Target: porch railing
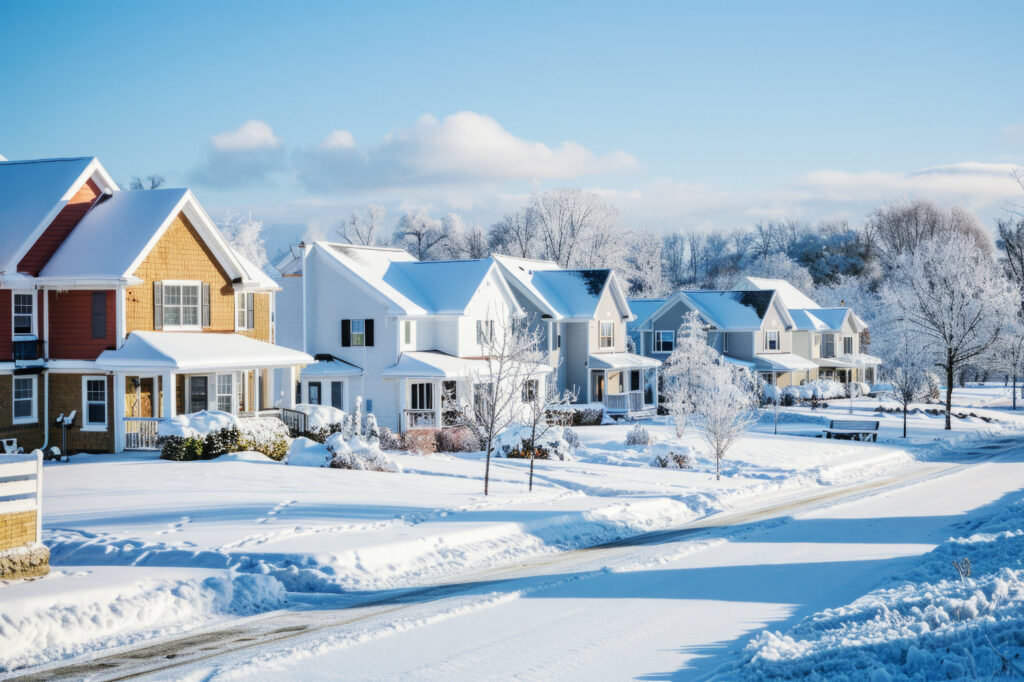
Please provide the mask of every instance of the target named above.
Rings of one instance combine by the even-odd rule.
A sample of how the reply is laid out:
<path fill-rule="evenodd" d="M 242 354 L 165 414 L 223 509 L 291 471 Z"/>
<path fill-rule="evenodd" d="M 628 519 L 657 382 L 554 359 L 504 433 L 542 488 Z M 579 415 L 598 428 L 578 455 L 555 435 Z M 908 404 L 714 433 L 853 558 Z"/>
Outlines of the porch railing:
<path fill-rule="evenodd" d="M 154 450 L 158 449 L 157 443 L 159 423 L 164 420 L 160 418 L 134 417 L 124 417 L 125 433 L 125 450 Z"/>
<path fill-rule="evenodd" d="M 606 411 L 617 413 L 626 413 L 639 412 L 644 410 L 643 391 L 630 391 L 630 392 L 615 394 L 606 394 L 604 401 Z"/>
<path fill-rule="evenodd" d="M 274 417 L 278 418 L 286 424 L 291 429 L 298 432 L 303 432 L 307 430 L 308 416 L 304 413 L 299 411 L 281 407 L 282 408 L 272 408 L 255 411 L 243 412 L 238 414 L 238 418 Z"/>
<path fill-rule="evenodd" d="M 407 430 L 427 428 L 433 428 L 438 426 L 435 410 L 405 410 L 405 425 Z"/>

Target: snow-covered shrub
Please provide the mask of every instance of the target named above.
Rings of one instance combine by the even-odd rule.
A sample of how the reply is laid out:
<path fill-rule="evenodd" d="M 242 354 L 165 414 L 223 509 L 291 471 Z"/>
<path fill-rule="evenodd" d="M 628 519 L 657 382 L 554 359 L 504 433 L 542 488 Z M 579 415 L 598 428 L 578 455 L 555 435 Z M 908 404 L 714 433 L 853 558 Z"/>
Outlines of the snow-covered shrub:
<path fill-rule="evenodd" d="M 579 448 L 580 444 L 578 435 L 570 428 L 565 428 L 562 433 L 562 437 L 567 444 L 570 450 L 575 450 Z"/>
<path fill-rule="evenodd" d="M 672 467 L 680 469 L 692 469 L 694 465 L 693 459 L 687 450 L 681 451 L 669 450 L 666 454 L 657 454 L 651 466 L 666 468 Z"/>
<path fill-rule="evenodd" d="M 446 452 L 450 453 L 461 452 L 476 452 L 482 449 L 477 435 L 471 429 L 459 427 L 448 427 L 439 429 L 435 433 L 435 447 L 437 452 Z"/>
<path fill-rule="evenodd" d="M 335 434 L 329 438 L 325 445 L 331 456 L 329 468 L 386 472 L 400 472 L 401 468 L 392 460 L 377 448 L 370 445 L 356 435 L 347 441 L 342 434 Z"/>
<path fill-rule="evenodd" d="M 237 426 L 233 426 L 213 431 L 207 434 L 204 440 L 202 457 L 205 459 L 212 459 L 220 456 L 224 454 L 240 451 L 239 443 L 240 439 L 240 433 Z"/>
<path fill-rule="evenodd" d="M 565 438 L 555 438 L 543 443 L 548 451 L 549 458 L 564 461 L 572 460 L 571 447 Z"/>
<path fill-rule="evenodd" d="M 418 454 L 431 454 L 437 452 L 437 439 L 432 429 L 417 429 L 405 432 L 401 436 L 401 449 Z"/>
<path fill-rule="evenodd" d="M 601 408 L 578 408 L 572 410 L 571 426 L 577 427 L 580 426 L 594 426 L 601 425 L 604 419 L 604 410 Z"/>
<path fill-rule="evenodd" d="M 928 372 L 926 375 L 926 387 L 924 393 L 924 398 L 925 402 L 938 402 L 940 399 L 940 394 L 942 382 L 940 378 L 934 373 Z"/>
<path fill-rule="evenodd" d="M 295 405 L 294 410 L 304 413 L 307 417 L 307 430 L 313 431 L 341 424 L 345 424 L 348 420 L 348 415 L 343 411 L 332 406 L 303 403 Z"/>
<path fill-rule="evenodd" d="M 626 442 L 626 446 L 648 446 L 651 442 L 651 436 L 645 427 L 641 424 L 637 424 L 627 433 Z"/>
<path fill-rule="evenodd" d="M 215 410 L 205 410 L 192 413 L 180 414 L 158 423 L 158 437 L 173 436 L 184 438 L 201 438 L 212 432 L 236 426 L 238 422 L 237 418 L 229 413 Z"/>
<path fill-rule="evenodd" d="M 379 441 L 379 434 L 376 416 L 371 413 L 366 415 L 364 420 L 365 426 L 364 435 L 370 441 Z"/>
<path fill-rule="evenodd" d="M 550 454 L 548 448 L 542 444 L 532 448 L 524 441 L 518 445 L 502 450 L 506 458 L 527 459 L 531 458 L 538 459 L 548 459 Z"/>
<path fill-rule="evenodd" d="M 326 445 L 304 437 L 300 437 L 293 440 L 284 459 L 285 464 L 294 466 L 325 467 L 329 465 L 332 456 Z"/>
<path fill-rule="evenodd" d="M 194 461 L 202 458 L 203 452 L 204 439 L 196 437 L 163 436 L 158 439 L 158 444 L 161 449 L 161 458 L 174 461 Z"/>
<path fill-rule="evenodd" d="M 383 426 L 377 426 L 375 434 L 378 446 L 382 450 L 402 450 L 404 449 L 401 435 L 395 433 L 387 427 Z"/>
<path fill-rule="evenodd" d="M 240 419 L 238 425 L 240 436 L 238 444 L 240 450 L 247 451 L 249 450 L 259 452 L 274 460 L 279 461 L 287 454 L 291 442 L 290 431 L 287 425 L 276 417 L 267 417 L 265 418 L 254 418 Z"/>

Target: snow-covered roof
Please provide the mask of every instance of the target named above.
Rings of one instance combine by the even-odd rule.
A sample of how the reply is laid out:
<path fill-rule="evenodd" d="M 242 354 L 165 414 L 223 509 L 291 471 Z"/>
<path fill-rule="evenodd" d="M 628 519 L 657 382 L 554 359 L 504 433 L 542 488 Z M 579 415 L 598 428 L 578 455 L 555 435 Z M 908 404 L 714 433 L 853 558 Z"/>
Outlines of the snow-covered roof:
<path fill-rule="evenodd" d="M 792 353 L 770 353 L 772 354 L 756 355 L 754 359 L 754 363 L 757 370 L 762 371 L 801 371 L 817 369 L 819 365 L 813 361 L 804 358 Z"/>
<path fill-rule="evenodd" d="M 879 357 L 864 353 L 858 353 L 854 354 L 842 354 L 837 358 L 856 366 L 860 367 L 864 366 L 881 365 L 884 361 Z"/>
<path fill-rule="evenodd" d="M 628 312 L 629 305 L 617 284 L 614 273 L 611 269 L 587 269 L 565 270 L 550 261 L 518 258 L 493 254 L 492 259 L 502 266 L 503 272 L 509 276 L 514 285 L 536 304 L 544 314 L 559 318 L 593 318 L 605 286 L 612 286 L 620 305 Z"/>
<path fill-rule="evenodd" d="M 243 280 L 248 283 L 247 288 L 263 291 L 271 290 L 278 292 L 281 288 L 272 277 L 254 263 L 235 249 L 234 254 L 243 272 Z"/>
<path fill-rule="evenodd" d="M 820 307 L 817 303 L 800 291 L 786 280 L 782 279 L 743 276 L 732 289 L 743 291 L 760 290 L 774 290 L 778 293 L 784 306 L 791 309 L 815 309 Z"/>
<path fill-rule="evenodd" d="M 614 353 L 610 353 L 590 354 L 588 366 L 592 369 L 598 369 L 613 370 L 658 367 L 662 364 L 660 361 L 650 358 L 626 352 L 618 352 Z"/>
<path fill-rule="evenodd" d="M 396 364 L 382 371 L 381 375 L 385 377 L 404 378 L 408 377 L 417 378 L 464 378 L 477 375 L 488 375 L 491 367 L 486 360 L 462 358 L 437 351 L 411 351 L 404 353 Z"/>
<path fill-rule="evenodd" d="M 627 330 L 632 331 L 643 326 L 652 317 L 654 313 L 660 309 L 667 299 L 628 299 L 628 303 L 631 311 L 635 318 L 627 324 Z"/>
<path fill-rule="evenodd" d="M 16 259 L 45 229 L 63 206 L 95 172 L 99 177 L 108 178 L 94 157 L 48 159 L 0 162 L 0 270 L 12 272 L 17 263 L 7 261 Z"/>
<path fill-rule="evenodd" d="M 131 275 L 131 267 L 141 252 L 146 249 L 156 231 L 171 217 L 176 214 L 188 191 L 184 189 L 156 189 L 147 190 L 121 191 L 98 203 L 78 223 L 40 272 L 41 278 L 78 279 L 115 279 Z"/>
<path fill-rule="evenodd" d="M 720 330 L 754 330 L 760 328 L 775 295 L 774 291 L 755 291 L 685 291 L 681 294 L 697 311 Z"/>
<path fill-rule="evenodd" d="M 866 328 L 866 324 L 849 308 L 841 307 L 836 308 L 790 309 L 789 311 L 796 325 L 796 330 L 825 331 L 840 331 L 848 317 L 851 317 L 852 325 L 854 332 Z"/>
<path fill-rule="evenodd" d="M 727 355 L 721 355 L 722 360 L 728 363 L 740 366 L 750 370 L 754 370 L 756 366 L 754 362 L 737 358 L 732 357 Z"/>
<path fill-rule="evenodd" d="M 411 315 L 444 314 L 463 314 L 495 264 L 491 259 L 477 259 L 438 261 L 419 261 L 403 250 L 321 242 L 316 242 L 321 252 L 340 265 L 389 302 L 397 313 Z M 516 306 L 510 293 L 504 289 L 510 305 Z M 498 277 L 499 286 L 504 288 L 504 282 Z"/>
<path fill-rule="evenodd" d="M 103 351 L 95 362 L 99 368 L 109 370 L 147 370 L 208 371 L 282 367 L 306 365 L 313 362 L 313 358 L 306 353 L 230 333 L 174 332 L 137 331 L 130 334 L 120 349 Z"/>
<path fill-rule="evenodd" d="M 350 376 L 363 375 L 363 370 L 357 366 L 339 359 L 335 358 L 331 360 L 318 360 L 308 365 L 301 370 L 300 376 L 304 379 L 323 377 Z"/>

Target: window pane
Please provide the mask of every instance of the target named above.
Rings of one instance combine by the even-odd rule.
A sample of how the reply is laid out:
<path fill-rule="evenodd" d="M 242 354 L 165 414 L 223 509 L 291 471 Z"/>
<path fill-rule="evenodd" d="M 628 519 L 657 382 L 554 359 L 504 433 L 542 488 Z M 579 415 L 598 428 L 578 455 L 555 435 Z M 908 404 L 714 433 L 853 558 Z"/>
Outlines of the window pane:
<path fill-rule="evenodd" d="M 103 424 L 106 420 L 106 407 L 104 403 L 89 403 L 87 409 L 87 423 L 94 424 Z"/>
<path fill-rule="evenodd" d="M 233 376 L 229 374 L 217 375 L 217 390 L 218 394 L 230 394 L 232 391 Z"/>
<path fill-rule="evenodd" d="M 357 333 L 353 332 L 351 335 L 351 346 L 365 346 L 365 337 L 364 333 Z"/>
<path fill-rule="evenodd" d="M 164 324 L 170 326 L 181 325 L 181 309 L 178 307 L 170 307 L 164 306 Z"/>
<path fill-rule="evenodd" d="M 199 286 L 183 286 L 181 288 L 184 305 L 198 305 L 199 299 Z"/>
<path fill-rule="evenodd" d="M 164 297 L 164 306 L 173 305 L 180 305 L 181 301 L 181 285 L 166 285 L 163 287 Z"/>
<path fill-rule="evenodd" d="M 87 402 L 98 401 L 105 402 L 106 398 L 106 384 L 105 380 L 87 380 Z"/>
<path fill-rule="evenodd" d="M 365 331 L 365 320 L 361 319 L 355 319 L 351 321 L 351 331 L 354 335 L 356 333 L 363 334 Z"/>
<path fill-rule="evenodd" d="M 182 311 L 181 324 L 185 326 L 195 326 L 199 324 L 199 318 L 198 316 L 199 312 L 198 307 L 192 306 L 186 306 L 181 309 Z"/>
<path fill-rule="evenodd" d="M 31 398 L 32 394 L 33 383 L 31 379 L 15 379 L 14 386 L 14 399 L 22 399 Z"/>

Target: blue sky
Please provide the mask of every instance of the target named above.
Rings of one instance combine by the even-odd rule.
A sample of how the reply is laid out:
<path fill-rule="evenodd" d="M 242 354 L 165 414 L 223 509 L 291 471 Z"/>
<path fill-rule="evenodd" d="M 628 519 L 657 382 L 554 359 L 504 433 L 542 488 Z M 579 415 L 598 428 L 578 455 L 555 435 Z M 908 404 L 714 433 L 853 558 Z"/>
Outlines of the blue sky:
<path fill-rule="evenodd" d="M 858 223 L 870 207 L 898 198 L 925 196 L 974 208 L 988 222 L 1021 193 L 1008 174 L 1024 154 L 1024 55 L 1018 46 L 1024 6 L 1016 2 L 790 3 L 443 3 L 232 2 L 198 3 L 6 3 L 0 30 L 0 154 L 13 158 L 97 154 L 117 178 L 160 172 L 174 185 L 190 185 L 215 217 L 226 211 L 252 211 L 269 223 L 322 233 L 350 210 L 375 202 L 389 208 L 389 222 L 407 208 L 425 207 L 436 214 L 454 210 L 483 225 L 522 202 L 532 187 L 578 186 L 600 192 L 623 210 L 623 224 L 671 229 L 726 229 L 765 218 L 848 217 Z"/>

